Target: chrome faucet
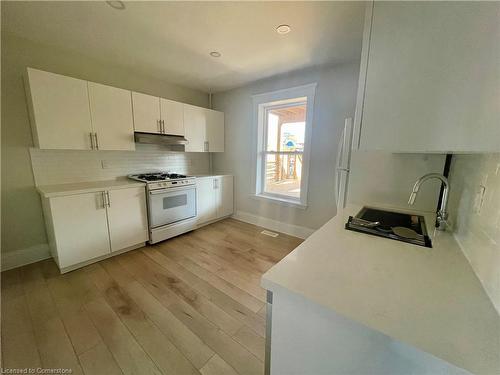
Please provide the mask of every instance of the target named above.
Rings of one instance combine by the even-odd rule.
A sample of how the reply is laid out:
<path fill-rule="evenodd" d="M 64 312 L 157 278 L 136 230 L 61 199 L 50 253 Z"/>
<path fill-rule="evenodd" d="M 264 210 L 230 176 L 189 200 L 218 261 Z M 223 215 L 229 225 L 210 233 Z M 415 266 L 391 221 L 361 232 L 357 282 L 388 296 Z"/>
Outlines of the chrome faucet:
<path fill-rule="evenodd" d="M 409 198 L 408 203 L 409 205 L 413 205 L 415 201 L 418 192 L 422 183 L 430 179 L 437 179 L 441 180 L 443 185 L 444 185 L 443 194 L 440 207 L 437 213 L 436 223 L 437 222 L 436 229 L 446 231 L 448 214 L 447 208 L 449 185 L 448 179 L 444 176 L 440 174 L 436 173 L 429 173 L 419 178 L 415 183 L 412 191 Z"/>

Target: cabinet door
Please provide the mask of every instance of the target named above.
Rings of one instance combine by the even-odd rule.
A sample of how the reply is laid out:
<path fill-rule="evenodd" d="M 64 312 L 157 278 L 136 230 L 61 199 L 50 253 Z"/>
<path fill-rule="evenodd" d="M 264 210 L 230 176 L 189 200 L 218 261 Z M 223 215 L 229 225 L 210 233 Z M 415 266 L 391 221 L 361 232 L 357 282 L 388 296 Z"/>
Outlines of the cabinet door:
<path fill-rule="evenodd" d="M 207 120 L 207 139 L 209 146 L 209 152 L 224 152 L 224 113 L 222 112 L 211 110 L 206 110 Z"/>
<path fill-rule="evenodd" d="M 88 86 L 91 112 L 92 126 L 97 138 L 96 144 L 100 150 L 135 150 L 133 119 L 131 97 L 131 92 L 126 90 L 100 84 L 89 82 Z"/>
<path fill-rule="evenodd" d="M 184 104 L 184 119 L 185 137 L 189 142 L 185 148 L 186 152 L 208 152 L 208 145 L 206 137 L 206 110 L 203 108 Z"/>
<path fill-rule="evenodd" d="M 87 85 L 86 81 L 38 70 L 27 68 L 27 88 L 35 145 L 42 149 L 69 149 L 84 150 L 91 149 L 90 135 L 91 131 L 91 123 Z"/>
<path fill-rule="evenodd" d="M 217 213 L 217 218 L 228 216 L 233 214 L 234 210 L 233 203 L 233 176 L 222 176 L 215 178 L 216 201 Z"/>
<path fill-rule="evenodd" d="M 134 127 L 135 131 L 139 132 L 154 133 L 161 133 L 160 126 L 160 101 L 158 97 L 148 95 L 136 92 L 132 92 Z"/>
<path fill-rule="evenodd" d="M 164 130 L 166 134 L 184 136 L 184 107 L 183 103 L 173 101 L 162 98 L 160 98 L 161 118 L 164 123 Z"/>
<path fill-rule="evenodd" d="M 499 151 L 500 127 L 498 63 L 498 44 L 500 29 L 498 21 L 498 4 L 485 2 L 374 2 L 364 97 L 362 105 L 361 134 L 360 149 L 413 152 L 480 151 Z"/>
<path fill-rule="evenodd" d="M 110 244 L 108 230 L 106 210 L 103 198 L 103 192 L 98 192 L 50 198 L 50 204 L 57 252 L 60 267 L 64 268 L 72 265 L 90 260 L 110 253 Z"/>
<path fill-rule="evenodd" d="M 200 224 L 216 219 L 217 215 L 216 198 L 215 189 L 215 178 L 201 178 L 196 180 L 197 192 L 197 222 Z"/>
<path fill-rule="evenodd" d="M 111 251 L 117 251 L 149 240 L 145 187 L 134 187 L 132 188 L 111 190 L 107 192 L 109 197 L 108 203 L 109 205 L 107 209 L 108 213 L 109 232 L 111 244 Z"/>

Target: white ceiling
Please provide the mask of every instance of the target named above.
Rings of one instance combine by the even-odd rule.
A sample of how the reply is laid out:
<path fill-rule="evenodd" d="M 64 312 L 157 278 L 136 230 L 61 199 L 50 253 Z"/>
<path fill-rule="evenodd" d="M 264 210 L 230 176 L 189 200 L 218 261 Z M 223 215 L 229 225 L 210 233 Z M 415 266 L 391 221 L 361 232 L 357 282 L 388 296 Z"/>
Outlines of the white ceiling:
<path fill-rule="evenodd" d="M 2 1 L 2 29 L 28 39 L 66 49 L 76 50 L 90 57 L 117 64 L 189 87 L 215 92 L 235 87 L 263 78 L 311 66 L 338 63 L 359 59 L 360 54 L 365 2 L 144 2 L 140 1 L 126 2 L 126 10 L 115 10 L 103 1 L 9 2 Z M 289 24 L 293 30 L 287 35 L 276 34 L 275 27 L 281 24 Z M 209 52 L 214 50 L 223 53 L 221 58 L 210 57 Z"/>

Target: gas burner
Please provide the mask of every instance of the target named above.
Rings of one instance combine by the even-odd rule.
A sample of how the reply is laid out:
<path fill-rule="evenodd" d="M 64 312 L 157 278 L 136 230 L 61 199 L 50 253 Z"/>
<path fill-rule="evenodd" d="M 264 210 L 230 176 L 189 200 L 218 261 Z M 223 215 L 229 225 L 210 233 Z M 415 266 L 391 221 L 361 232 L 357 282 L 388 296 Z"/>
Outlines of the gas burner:
<path fill-rule="evenodd" d="M 157 173 L 149 173 L 134 175 L 130 175 L 129 178 L 144 182 L 149 182 L 168 181 L 172 180 L 185 179 L 190 177 L 188 176 L 176 173 L 169 173 L 159 172 Z"/>
<path fill-rule="evenodd" d="M 169 179 L 173 179 L 186 178 L 187 176 L 185 175 L 173 173 L 169 174 L 167 174 L 167 176 Z"/>

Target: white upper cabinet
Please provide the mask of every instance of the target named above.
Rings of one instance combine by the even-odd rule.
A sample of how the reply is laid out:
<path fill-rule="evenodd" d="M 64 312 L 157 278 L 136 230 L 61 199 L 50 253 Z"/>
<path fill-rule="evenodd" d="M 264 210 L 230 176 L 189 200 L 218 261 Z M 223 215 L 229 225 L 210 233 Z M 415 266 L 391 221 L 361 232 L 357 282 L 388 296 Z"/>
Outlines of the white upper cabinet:
<path fill-rule="evenodd" d="M 102 150 L 135 150 L 134 131 L 132 113 L 131 92 L 126 90 L 100 84 L 89 82 L 88 85 L 91 113 L 92 124 L 94 135 L 95 148 Z"/>
<path fill-rule="evenodd" d="M 184 107 L 184 117 L 185 137 L 189 142 L 185 150 L 189 152 L 224 152 L 224 113 L 208 109 L 185 104 Z"/>
<path fill-rule="evenodd" d="M 88 94 L 86 81 L 47 72 L 29 68 L 27 68 L 27 93 L 35 145 L 42 149 L 69 149 L 86 150 L 91 149 L 91 133 L 92 133 Z"/>
<path fill-rule="evenodd" d="M 206 110 L 207 120 L 207 127 L 206 134 L 208 145 L 208 152 L 224 152 L 224 113 L 222 112 L 211 110 Z"/>
<path fill-rule="evenodd" d="M 208 152 L 208 145 L 206 139 L 206 133 L 207 123 L 206 112 L 204 108 L 194 106 L 185 104 L 184 107 L 184 119 L 185 137 L 189 143 L 185 147 L 185 152 Z"/>
<path fill-rule="evenodd" d="M 158 97 L 64 76 L 34 69 L 28 67 L 26 88 L 35 146 L 44 149 L 101 150 L 135 150 L 134 132 L 138 132 L 184 136 L 189 141 L 184 151 L 193 152 L 224 152 L 224 114 L 219 112 Z"/>
<path fill-rule="evenodd" d="M 355 140 L 360 149 L 400 152 L 500 152 L 500 83 L 499 56 L 500 24 L 498 17 L 498 4 L 493 2 L 376 2 L 368 10 L 363 48 L 355 127 L 357 134 Z"/>
<path fill-rule="evenodd" d="M 162 122 L 163 130 L 165 134 L 173 135 L 184 136 L 184 107 L 183 103 L 173 101 L 168 99 L 160 98 L 161 118 Z"/>
<path fill-rule="evenodd" d="M 161 133 L 160 101 L 158 97 L 153 96 L 136 92 L 132 92 L 134 128 L 138 132 L 155 133 Z"/>

